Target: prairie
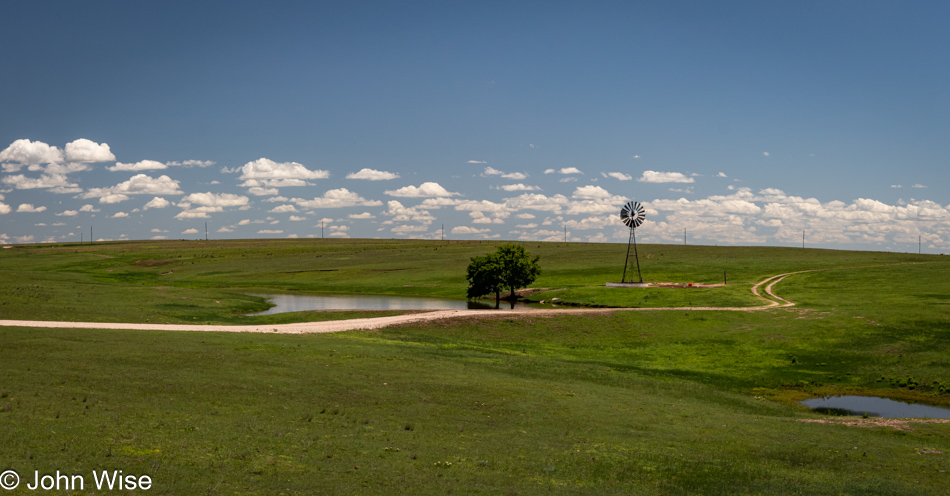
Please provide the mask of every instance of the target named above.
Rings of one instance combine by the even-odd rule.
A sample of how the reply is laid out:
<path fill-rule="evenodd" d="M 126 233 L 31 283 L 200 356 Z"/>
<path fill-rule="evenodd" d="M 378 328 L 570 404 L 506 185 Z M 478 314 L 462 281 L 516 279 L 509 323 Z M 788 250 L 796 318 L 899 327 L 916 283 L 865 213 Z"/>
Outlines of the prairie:
<path fill-rule="evenodd" d="M 913 422 L 892 426 L 850 426 L 797 406 L 796 399 L 850 391 L 950 406 L 950 266 L 942 256 L 781 248 L 642 245 L 644 280 L 714 284 L 727 272 L 728 285 L 712 288 L 627 290 L 596 287 L 619 277 L 625 245 L 525 243 L 545 270 L 534 285 L 547 298 L 611 307 L 757 306 L 749 287 L 773 274 L 820 269 L 787 277 L 774 290 L 797 306 L 759 311 L 614 311 L 598 315 L 514 316 L 440 321 L 326 336 L 16 328 L 0 327 L 0 469 L 26 474 L 116 469 L 151 476 L 157 494 L 445 494 L 947 494 L 950 424 Z M 350 312 L 309 312 L 244 318 L 267 304 L 246 293 L 381 294 L 464 297 L 467 258 L 494 250 L 494 243 L 372 240 L 246 240 L 211 242 L 141 242 L 17 247 L 0 251 L 0 319 L 204 323 L 287 322 L 352 316 Z"/>

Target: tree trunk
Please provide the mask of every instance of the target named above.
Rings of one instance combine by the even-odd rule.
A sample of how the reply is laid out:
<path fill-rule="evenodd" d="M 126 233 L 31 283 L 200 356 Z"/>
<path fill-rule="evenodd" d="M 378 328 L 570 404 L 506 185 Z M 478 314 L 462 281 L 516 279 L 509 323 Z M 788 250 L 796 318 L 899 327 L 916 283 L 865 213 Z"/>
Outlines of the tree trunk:
<path fill-rule="evenodd" d="M 500 295 L 500 291 L 495 290 L 496 300 L 496 304 L 495 309 L 499 309 Z"/>

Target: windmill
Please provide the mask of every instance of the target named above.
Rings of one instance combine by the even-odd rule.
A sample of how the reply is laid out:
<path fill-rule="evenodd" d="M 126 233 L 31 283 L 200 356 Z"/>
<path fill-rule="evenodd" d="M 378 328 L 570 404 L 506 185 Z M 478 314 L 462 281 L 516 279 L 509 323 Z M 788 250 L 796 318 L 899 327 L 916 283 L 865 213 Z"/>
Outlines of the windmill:
<path fill-rule="evenodd" d="M 620 283 L 626 283 L 626 275 L 629 259 L 630 245 L 633 244 L 636 263 L 639 281 L 639 285 L 643 283 L 642 277 L 640 269 L 636 244 L 635 229 L 641 225 L 645 219 L 645 209 L 639 202 L 631 201 L 623 206 L 620 212 L 620 217 L 622 222 L 629 227 L 630 231 L 623 275 Z"/>

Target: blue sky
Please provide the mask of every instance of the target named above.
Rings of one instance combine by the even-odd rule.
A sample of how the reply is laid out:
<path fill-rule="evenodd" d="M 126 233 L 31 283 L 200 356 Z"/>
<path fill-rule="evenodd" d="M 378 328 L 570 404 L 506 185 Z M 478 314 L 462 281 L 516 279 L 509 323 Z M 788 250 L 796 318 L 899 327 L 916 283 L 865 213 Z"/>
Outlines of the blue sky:
<path fill-rule="evenodd" d="M 0 83 L 0 241 L 7 243 L 79 241 L 93 225 L 96 239 L 203 238 L 205 222 L 213 238 L 291 237 L 326 237 L 439 238 L 443 223 L 447 239 L 564 239 L 599 242 L 626 242 L 627 232 L 616 216 L 625 200 L 637 200 L 647 205 L 647 221 L 637 232 L 645 242 L 681 242 L 684 228 L 694 244 L 797 245 L 805 229 L 809 246 L 914 251 L 921 235 L 927 252 L 950 252 L 950 199 L 947 194 L 950 115 L 950 36 L 945 28 L 950 4 L 939 2 L 577 2 L 28 2 L 6 2 L 0 23 L 3 76 Z"/>

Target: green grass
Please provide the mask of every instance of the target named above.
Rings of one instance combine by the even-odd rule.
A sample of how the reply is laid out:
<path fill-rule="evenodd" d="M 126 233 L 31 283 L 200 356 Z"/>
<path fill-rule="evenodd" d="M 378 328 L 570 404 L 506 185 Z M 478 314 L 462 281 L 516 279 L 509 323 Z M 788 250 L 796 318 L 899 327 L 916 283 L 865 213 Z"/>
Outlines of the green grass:
<path fill-rule="evenodd" d="M 874 393 L 950 406 L 950 366 L 950 266 L 941 258 L 895 254 L 752 248 L 652 247 L 664 257 L 649 267 L 671 282 L 717 282 L 699 266 L 720 260 L 740 291 L 771 274 L 816 268 L 875 266 L 792 275 L 777 286 L 777 292 L 798 306 L 757 312 L 695 311 L 617 311 L 596 315 L 453 320 L 328 335 L 290 335 L 0 328 L 0 470 L 86 473 L 104 468 L 151 475 L 159 494 L 946 494 L 950 465 L 950 424 L 916 424 L 911 431 L 797 422 L 821 417 L 793 404 L 795 399 L 831 392 Z M 468 255 L 492 250 L 491 245 L 368 241 L 322 243 L 249 242 L 222 243 L 214 258 L 195 256 L 202 244 L 108 244 L 72 254 L 72 247 L 24 247 L 0 251 L 0 266 L 25 293 L 4 289 L 0 318 L 30 308 L 56 319 L 101 315 L 81 304 L 99 299 L 117 307 L 100 313 L 121 320 L 140 308 L 171 321 L 245 321 L 229 314 L 261 303 L 242 294 L 252 289 L 329 293 L 335 285 L 373 294 L 388 280 L 392 293 L 449 295 L 464 283 L 459 274 L 440 276 L 442 264 L 463 269 Z M 618 246 L 531 244 L 546 271 L 536 286 L 583 292 L 608 276 L 615 264 L 597 269 L 598 257 L 609 259 Z M 329 280 L 284 274 L 306 265 L 293 259 L 321 248 L 324 257 L 343 257 L 348 250 L 373 256 L 338 263 L 339 274 Z M 688 298 L 729 302 L 733 295 L 712 290 L 669 290 L 661 307 Z M 152 272 L 174 264 L 146 267 L 134 261 L 190 255 L 174 282 Z M 379 271 L 399 264 L 419 272 Z M 273 318 L 310 319 L 312 314 Z"/>

